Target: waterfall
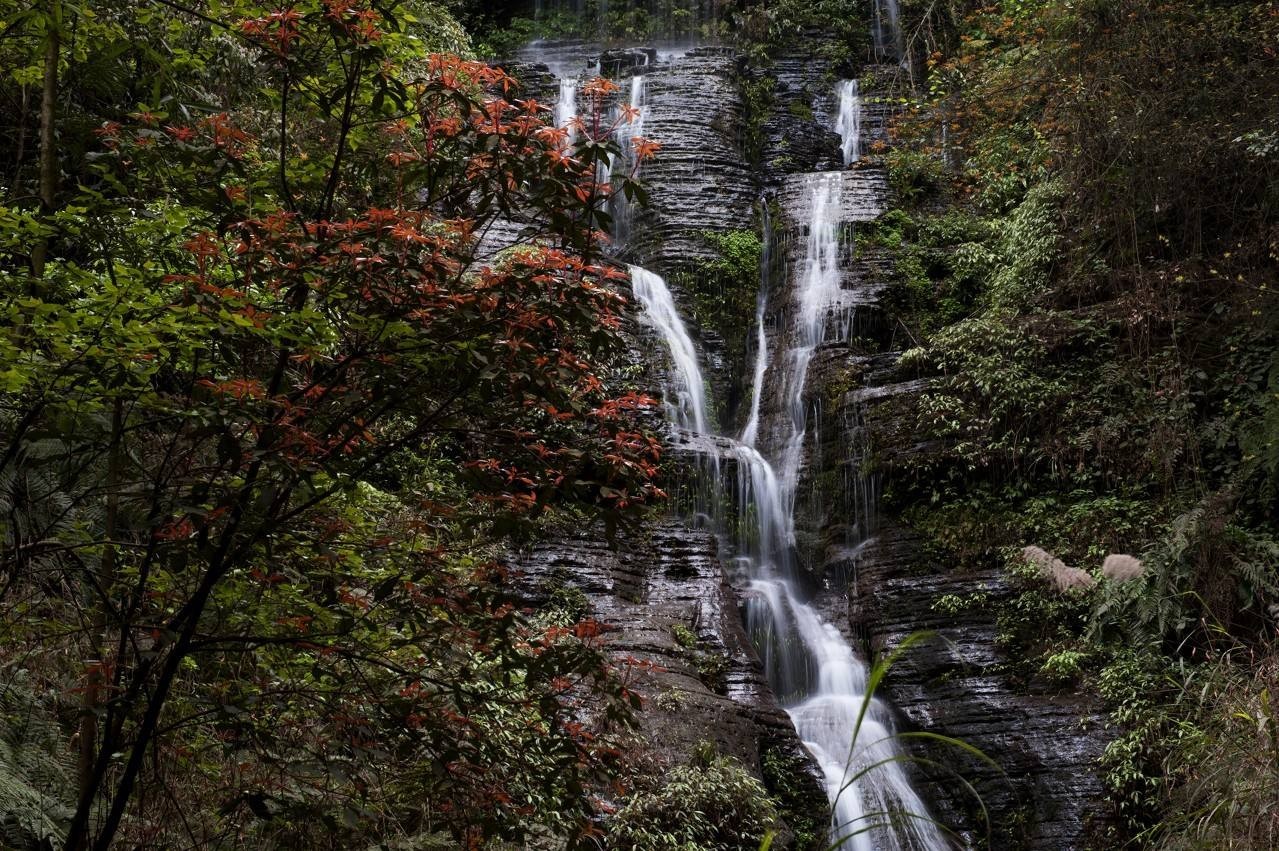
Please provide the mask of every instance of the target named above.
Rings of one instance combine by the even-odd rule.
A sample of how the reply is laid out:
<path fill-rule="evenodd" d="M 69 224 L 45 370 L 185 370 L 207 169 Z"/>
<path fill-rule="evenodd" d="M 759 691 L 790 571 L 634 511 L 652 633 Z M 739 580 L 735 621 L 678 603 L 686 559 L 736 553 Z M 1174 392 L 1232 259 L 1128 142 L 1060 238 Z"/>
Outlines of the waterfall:
<path fill-rule="evenodd" d="M 618 122 L 614 132 L 614 140 L 621 152 L 610 165 L 610 173 L 615 176 L 630 176 L 633 172 L 638 176 L 638 165 L 632 141 L 634 137 L 643 136 L 646 112 L 644 76 L 636 74 L 630 80 L 629 106 L 638 111 L 638 116 L 629 122 L 622 121 L 620 104 L 618 110 Z M 633 205 L 623 192 L 618 191 L 610 196 L 610 209 L 613 219 L 613 239 L 616 245 L 624 245 L 629 238 L 632 226 Z"/>
<path fill-rule="evenodd" d="M 643 136 L 644 122 L 647 111 L 645 100 L 645 78 L 637 73 L 631 77 L 629 89 L 629 107 L 638 111 L 638 115 L 633 121 L 620 123 L 614 132 L 614 139 L 620 148 L 622 159 L 628 171 L 636 165 L 636 158 L 631 139 L 637 136 Z"/>
<path fill-rule="evenodd" d="M 878 59 L 891 59 L 895 61 L 902 61 L 904 52 L 900 24 L 899 0 L 875 0 L 874 7 L 873 35 L 875 54 Z"/>
<path fill-rule="evenodd" d="M 817 348 L 828 340 L 830 328 L 838 335 L 848 333 L 850 310 L 842 304 L 841 230 L 843 173 L 817 173 L 804 178 L 804 199 L 807 228 L 803 258 L 795 274 L 797 307 L 790 330 L 790 348 L 781 355 L 781 401 L 791 429 L 782 447 L 782 477 L 773 479 L 768 500 L 780 504 L 782 519 L 767 522 L 784 527 L 783 555 L 772 556 L 762 547 L 757 550 L 751 587 L 768 612 L 754 613 L 749 626 L 765 649 L 766 667 L 770 658 L 791 669 L 772 672 L 771 679 L 801 737 L 822 769 L 834 807 L 832 839 L 851 849 L 946 849 L 949 844 L 927 817 L 927 809 L 912 788 L 900 761 L 903 753 L 891 737 L 891 716 L 884 703 L 866 694 L 866 669 L 837 629 L 798 596 L 792 559 L 795 497 L 808 429 L 804 393 L 810 363 Z M 761 485 L 752 482 L 759 522 L 776 510 L 763 510 L 758 502 Z M 765 542 L 779 533 L 760 531 L 759 538 Z M 867 709 L 859 730 L 856 722 L 864 704 Z M 803 647 L 805 656 L 797 660 L 793 647 Z M 891 813 L 910 814 L 903 820 L 892 820 Z M 852 777 L 875 765 L 853 783 Z"/>
<path fill-rule="evenodd" d="M 634 294 L 644 309 L 644 315 L 662 337 L 670 353 L 676 377 L 680 385 L 674 392 L 675 400 L 666 399 L 667 417 L 683 430 L 699 434 L 708 434 L 706 410 L 705 387 L 698 362 L 696 349 L 677 311 L 672 294 L 663 278 L 643 268 L 631 265 L 629 269 Z"/>
<path fill-rule="evenodd" d="M 791 431 L 783 447 L 783 478 L 753 445 L 759 422 L 758 401 L 752 403 L 753 415 L 741 442 L 719 438 L 736 465 L 739 524 L 738 552 L 749 576 L 746 622 L 771 686 L 824 775 L 832 809 L 831 840 L 855 851 L 943 851 L 950 846 L 928 818 L 925 805 L 911 787 L 902 765 L 903 753 L 893 738 L 890 711 L 882 702 L 866 694 L 867 671 L 841 633 L 800 596 L 793 554 L 795 489 L 807 429 L 803 395 L 809 364 L 831 325 L 842 330 L 848 325 L 841 307 L 840 225 L 842 172 L 808 176 L 806 191 L 808 230 L 804 260 L 796 275 L 798 308 L 791 330 L 792 345 L 779 363 L 784 367 L 782 390 Z M 664 280 L 654 273 L 631 266 L 632 286 L 650 324 L 662 335 L 680 385 L 676 403 L 667 402 L 668 417 L 681 429 L 706 434 L 704 385 L 694 347 Z M 757 309 L 760 344 L 756 367 L 756 400 L 762 395 L 767 359 L 763 336 L 764 306 Z"/>
<path fill-rule="evenodd" d="M 793 270 L 792 314 L 770 353 L 766 331 L 772 250 L 768 203 L 762 205 L 765 241 L 756 314 L 756 346 L 750 412 L 740 441 L 712 434 L 706 389 L 697 349 L 663 277 L 638 266 L 629 266 L 633 292 L 647 322 L 661 338 L 672 364 L 665 396 L 666 418 L 687 437 L 702 438 L 685 442 L 699 457 L 703 474 L 712 484 L 711 500 L 699 498 L 699 508 L 722 529 L 736 528 L 736 560 L 743 572 L 745 621 L 771 687 L 822 772 L 832 806 L 831 841 L 857 851 L 942 851 L 950 846 L 927 818 L 925 806 L 910 786 L 902 766 L 903 753 L 891 737 L 891 717 L 887 706 L 865 694 L 867 669 L 842 634 L 804 597 L 796 564 L 795 505 L 806 442 L 811 439 L 804 394 L 810 363 L 819 347 L 849 334 L 852 311 L 842 303 L 842 195 L 844 171 L 809 175 L 803 186 L 806 228 L 802 262 Z M 641 134 L 648 110 L 643 75 L 630 79 L 630 104 L 641 111 L 635 122 L 619 126 L 614 135 L 622 154 L 600 171 L 603 181 L 635 168 L 630 138 Z M 859 156 L 860 103 L 855 80 L 840 84 L 838 129 L 845 165 Z M 577 78 L 571 70 L 561 75 L 554 122 L 568 127 L 577 116 Z M 731 526 L 721 512 L 721 459 L 734 461 L 737 522 Z M 631 207 L 618 197 L 610 201 L 619 245 L 624 243 L 631 225 Z M 771 458 L 757 447 L 762 433 L 769 436 Z M 767 392 L 778 393 L 773 405 L 764 405 Z M 858 522 L 858 534 L 868 534 L 869 522 Z M 870 511 L 870 494 L 860 507 Z"/>
<path fill-rule="evenodd" d="M 760 283 L 757 297 L 756 324 L 756 350 L 749 415 L 740 439 L 741 443 L 749 447 L 754 447 L 758 437 L 758 429 L 765 374 L 768 366 L 768 353 L 765 320 L 772 261 L 772 234 L 770 209 L 768 199 L 764 197 L 761 201 L 761 226 L 763 234 L 760 267 Z"/>
<path fill-rule="evenodd" d="M 840 81 L 837 88 L 838 104 L 838 112 L 835 130 L 841 138 L 841 150 L 845 167 L 859 159 L 861 152 L 860 140 L 861 128 L 861 103 L 858 80 L 854 79 Z"/>
<path fill-rule="evenodd" d="M 569 127 L 569 141 L 574 140 L 577 131 L 569 126 L 578 116 L 577 99 L 577 87 L 578 81 L 574 78 L 564 77 L 559 80 L 559 94 L 554 113 L 555 126 L 562 128 Z"/>
<path fill-rule="evenodd" d="M 804 443 L 807 433 L 804 393 L 810 362 L 818 346 L 826 341 L 826 331 L 832 312 L 836 314 L 836 325 L 841 329 L 848 324 L 838 303 L 841 295 L 841 273 L 839 232 L 842 189 L 842 172 L 827 172 L 805 176 L 808 231 L 804 257 L 797 276 L 797 315 L 792 329 L 794 345 L 785 355 L 781 389 L 784 408 L 790 419 L 790 433 L 784 447 L 781 462 L 781 478 L 788 509 L 793 514 Z"/>

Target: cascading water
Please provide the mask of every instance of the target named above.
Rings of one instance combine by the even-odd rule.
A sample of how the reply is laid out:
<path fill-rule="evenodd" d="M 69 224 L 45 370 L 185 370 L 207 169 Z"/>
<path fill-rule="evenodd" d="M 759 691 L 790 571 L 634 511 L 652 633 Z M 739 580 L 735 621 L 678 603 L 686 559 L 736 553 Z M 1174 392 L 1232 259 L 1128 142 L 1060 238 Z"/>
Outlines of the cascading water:
<path fill-rule="evenodd" d="M 857 851 L 941 851 L 949 846 L 925 815 L 925 807 L 908 783 L 901 765 L 902 753 L 892 739 L 888 708 L 866 695 L 866 669 L 838 630 L 800 596 L 795 565 L 795 496 L 807 434 L 804 388 L 811 359 L 832 328 L 846 334 L 850 311 L 841 306 L 840 172 L 809 176 L 806 255 L 797 273 L 797 309 L 789 330 L 790 348 L 769 355 L 764 325 L 768 286 L 762 286 L 757 311 L 757 350 L 750 417 L 739 441 L 711 435 L 706 392 L 695 345 L 680 317 L 672 294 L 661 276 L 637 266 L 629 267 L 634 294 L 648 321 L 665 342 L 673 367 L 666 398 L 667 418 L 685 434 L 704 437 L 706 470 L 718 487 L 721 456 L 733 459 L 737 473 L 738 555 L 748 577 L 747 627 L 760 654 L 769 682 L 822 771 L 833 806 L 831 840 Z M 784 434 L 779 462 L 782 475 L 755 445 L 762 427 L 765 376 L 771 369 L 780 374 L 780 410 L 784 421 L 770 426 L 768 434 Z M 850 88 L 847 117 L 841 89 L 841 125 L 845 162 L 856 156 L 859 118 L 855 84 Z M 631 78 L 631 105 L 641 110 L 637 121 L 618 130 L 624 158 L 630 155 L 629 137 L 641 134 L 646 109 L 643 77 Z M 563 75 L 555 111 L 556 125 L 569 126 L 577 117 L 577 79 Z M 766 285 L 769 260 L 766 256 L 761 272 Z M 634 168 L 623 161 L 612 168 Z"/>
<path fill-rule="evenodd" d="M 808 234 L 804 258 L 797 276 L 797 313 L 792 330 L 794 345 L 784 356 L 781 393 L 784 409 L 790 417 L 790 432 L 784 447 L 781 462 L 781 479 L 788 510 L 793 517 L 795 498 L 806 435 L 807 414 L 804 403 L 804 391 L 810 363 L 818 346 L 826 341 L 827 326 L 834 317 L 838 328 L 846 326 L 845 312 L 838 304 L 841 294 L 841 274 L 839 229 L 842 174 L 838 172 L 810 174 L 805 178 Z"/>
<path fill-rule="evenodd" d="M 683 430 L 698 434 L 708 434 L 706 410 L 705 386 L 698 363 L 696 349 L 677 311 L 673 297 L 663 278 L 647 270 L 633 265 L 629 267 L 634 294 L 644 309 L 645 316 L 666 342 L 680 386 L 668 395 L 666 405 L 668 418 Z"/>
<path fill-rule="evenodd" d="M 616 175 L 638 176 L 638 161 L 632 142 L 633 138 L 643 136 L 647 107 L 645 103 L 645 82 L 643 75 L 632 75 L 628 104 L 635 113 L 629 122 L 620 115 L 620 105 L 617 125 L 613 135 L 621 153 L 611 165 L 611 172 Z M 613 237 L 615 244 L 624 245 L 631 234 L 633 214 L 632 203 L 623 192 L 616 192 L 610 196 L 610 209 L 613 219 Z"/>
<path fill-rule="evenodd" d="M 859 160 L 861 153 L 860 142 L 861 126 L 861 101 L 858 80 L 852 79 L 840 81 L 837 88 L 838 110 L 835 131 L 841 138 L 841 150 L 845 167 Z"/>
<path fill-rule="evenodd" d="M 763 236 L 760 265 L 760 284 L 757 300 L 756 323 L 756 356 L 752 384 L 751 403 L 748 418 L 740 439 L 745 446 L 754 447 L 758 436 L 758 430 L 765 374 L 768 366 L 768 352 L 765 322 L 772 261 L 772 233 L 770 207 L 767 198 L 762 198 L 760 203 Z"/>
<path fill-rule="evenodd" d="M 805 432 L 803 387 L 814 350 L 825 341 L 830 311 L 839 312 L 840 272 L 839 247 L 840 174 L 815 174 L 809 181 L 809 230 L 804 263 L 798 274 L 800 308 L 791 334 L 795 344 L 785 355 L 785 392 L 791 432 L 785 444 L 783 464 L 791 474 L 790 482 L 779 479 L 769 461 L 753 446 L 759 416 L 740 442 L 719 438 L 737 468 L 739 512 L 752 519 L 736 544 L 750 578 L 746 625 L 759 651 L 769 681 L 823 772 L 833 808 L 831 839 L 854 851 L 895 850 L 941 851 L 950 847 L 926 815 L 926 807 L 910 786 L 901 764 L 903 754 L 892 738 L 890 713 L 882 702 L 866 695 L 866 668 L 837 629 L 799 596 L 794 566 L 794 489 Z M 683 430 L 706 434 L 704 386 L 695 347 L 677 311 L 671 292 L 661 277 L 634 265 L 630 268 L 635 295 L 671 354 L 677 385 L 667 415 Z M 756 395 L 763 394 L 763 377 L 757 364 Z M 767 367 L 766 346 L 761 345 L 756 359 Z"/>
<path fill-rule="evenodd" d="M 900 22 L 899 0 L 875 0 L 874 5 L 873 38 L 876 58 L 898 61 L 902 59 L 903 49 Z"/>
<path fill-rule="evenodd" d="M 842 298 L 841 206 L 843 174 L 817 173 L 805 178 L 807 234 L 803 259 L 795 273 L 797 309 L 790 330 L 791 347 L 782 355 L 781 409 L 788 414 L 790 432 L 782 446 L 782 477 L 771 480 L 777 494 L 756 495 L 756 514 L 765 515 L 758 506 L 778 504 L 783 515 L 781 522 L 788 540 L 765 544 L 779 552 L 774 557 L 761 545 L 752 584 L 767 610 L 767 628 L 759 631 L 762 643 L 783 649 L 774 652 L 793 666 L 793 655 L 784 649 L 798 644 L 808 653 L 801 676 L 779 671 L 777 689 L 799 734 L 822 768 L 834 807 L 832 839 L 851 849 L 947 849 L 948 844 L 927 816 L 925 807 L 910 785 L 901 763 L 902 753 L 891 736 L 891 716 L 884 703 L 866 694 L 866 670 L 838 630 L 798 597 L 792 558 L 795 496 L 807 432 L 807 414 L 804 393 L 810 363 L 817 348 L 827 341 L 830 328 L 844 334 L 850 324 Z"/>
<path fill-rule="evenodd" d="M 578 81 L 574 78 L 563 77 L 559 82 L 559 93 L 554 112 L 554 120 L 557 127 L 563 128 L 569 127 L 569 141 L 576 137 L 576 129 L 571 126 L 577 117 L 578 113 L 577 100 L 577 89 Z"/>

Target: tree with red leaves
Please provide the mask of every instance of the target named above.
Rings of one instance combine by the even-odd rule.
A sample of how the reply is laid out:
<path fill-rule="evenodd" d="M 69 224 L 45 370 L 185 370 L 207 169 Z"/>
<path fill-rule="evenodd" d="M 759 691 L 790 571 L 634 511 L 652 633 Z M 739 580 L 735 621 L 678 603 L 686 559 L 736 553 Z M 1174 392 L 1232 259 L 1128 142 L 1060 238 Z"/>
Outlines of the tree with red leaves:
<path fill-rule="evenodd" d="M 571 627 L 520 611 L 492 557 L 503 534 L 529 532 L 549 513 L 588 509 L 615 520 L 657 498 L 658 443 L 635 419 L 653 400 L 615 389 L 610 365 L 620 352 L 621 273 L 599 261 L 609 193 L 634 181 L 602 182 L 600 166 L 617 154 L 598 115 L 571 141 L 504 71 L 452 55 L 423 53 L 406 8 L 363 0 L 305 0 L 274 7 L 247 1 L 167 12 L 160 22 L 192 45 L 179 59 L 190 66 L 232 45 L 251 62 L 262 89 L 223 96 L 162 93 L 152 105 L 103 121 L 81 195 L 57 210 L 5 209 L 14 227 L 0 249 L 6 287 L 37 295 L 9 301 L 0 340 L 5 362 L 0 480 L 8 513 L 0 556 L 7 644 L 47 660 L 40 687 L 75 705 L 79 792 L 68 825 L 44 838 L 70 848 L 264 843 L 303 846 L 445 831 L 469 845 L 497 836 L 517 839 L 539 820 L 568 838 L 590 831 L 592 781 L 616 754 L 608 735 L 624 726 L 633 698 L 601 654 L 598 625 Z M 524 222 L 520 245 L 492 254 L 483 239 L 497 220 Z M 45 247 L 39 270 L 25 262 L 34 241 Z M 598 114 L 611 92 L 595 83 Z M 153 12 L 131 23 L 156 26 Z"/>

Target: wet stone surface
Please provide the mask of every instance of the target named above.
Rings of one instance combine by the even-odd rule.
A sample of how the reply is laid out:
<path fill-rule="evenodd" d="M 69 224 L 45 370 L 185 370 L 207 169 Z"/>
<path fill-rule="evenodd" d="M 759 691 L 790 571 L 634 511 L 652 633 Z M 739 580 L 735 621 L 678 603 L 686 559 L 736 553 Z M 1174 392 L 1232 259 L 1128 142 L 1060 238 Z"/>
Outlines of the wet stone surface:
<path fill-rule="evenodd" d="M 663 274 L 697 260 L 715 256 L 700 233 L 753 228 L 756 190 L 752 172 L 742 158 L 740 147 L 744 106 L 736 80 L 736 55 L 718 48 L 699 48 L 665 65 L 660 65 L 645 73 L 646 107 L 643 135 L 663 145 L 657 157 L 641 166 L 641 176 L 652 200 L 649 208 L 637 218 L 636 235 L 629 252 L 641 265 Z"/>
<path fill-rule="evenodd" d="M 960 772 L 975 788 L 992 816 L 994 848 L 1084 849 L 1106 824 L 1105 792 L 1097 774 L 1097 762 L 1108 740 L 1098 708 L 1072 695 L 1015 692 L 999 669 L 1007 662 L 995 648 L 996 627 L 990 605 L 954 613 L 937 611 L 932 604 L 945 594 L 967 599 L 978 593 L 994 604 L 1012 592 L 996 573 L 955 575 L 936 565 L 921 564 L 919 539 L 908 528 L 886 520 L 858 560 L 852 607 L 853 622 L 871 650 L 879 653 L 897 646 L 914 632 L 933 631 L 936 636 L 904 655 L 888 674 L 888 690 L 908 729 L 921 729 L 954 737 L 984 752 L 998 764 L 999 770 L 945 745 L 921 745 L 916 752 Z M 929 767 L 920 770 L 921 780 L 941 818 L 966 827 L 975 838 L 982 835 L 977 804 L 947 770 Z"/>
<path fill-rule="evenodd" d="M 557 535 L 514 559 L 525 598 L 534 605 L 550 605 L 569 588 L 584 595 L 590 616 L 607 625 L 605 637 L 611 655 L 654 663 L 658 669 L 641 675 L 635 686 L 646 702 L 638 718 L 649 756 L 664 766 L 685 765 L 703 742 L 711 742 L 719 753 L 737 758 L 756 774 L 762 775 L 765 753 L 802 765 L 807 759 L 786 714 L 779 708 L 762 674 L 741 624 L 738 597 L 725 580 L 713 535 L 670 518 L 645 524 L 640 531 L 622 533 L 611 543 L 601 527 Z M 816 775 L 800 771 L 788 780 L 818 814 L 825 808 L 825 793 Z"/>
<path fill-rule="evenodd" d="M 619 75 L 643 73 L 648 110 L 643 134 L 663 144 L 659 157 L 641 171 L 654 203 L 634 223 L 635 238 L 622 257 L 665 275 L 710 256 L 701 231 L 754 228 L 754 204 L 762 186 L 774 193 L 781 215 L 765 325 L 770 362 L 761 407 L 760 450 L 776 458 L 788 413 L 782 409 L 784 365 L 777 364 L 795 313 L 794 276 L 805 257 L 807 170 L 840 170 L 843 271 L 839 295 L 827 318 L 837 328 L 813 354 L 803 399 L 809 425 L 796 494 L 797 542 L 815 607 L 869 657 L 890 650 L 919 630 L 936 630 L 938 638 L 913 651 L 890 671 L 884 695 L 897 707 L 904 731 L 926 731 L 961 739 L 989 754 L 1003 772 L 932 746 L 913 746 L 916 754 L 959 769 L 980 791 L 997 829 L 990 848 L 1085 848 L 1105 814 L 1095 761 L 1108 741 L 1095 707 L 1073 697 L 1019 692 L 1007 680 L 988 607 L 945 613 L 932 608 L 941 595 L 1003 597 L 1011 593 L 996 574 L 953 574 L 925 559 L 918 535 L 895 518 L 878 516 L 877 495 L 900 460 L 925 449 L 905 427 L 888 434 L 868 430 L 866 411 L 893 409 L 905 424 L 922 383 L 896 374 L 897 351 L 914 344 L 880 302 L 894 276 L 895 257 L 883 248 L 854 248 L 858 223 L 872 220 L 890 206 L 887 178 L 872 156 L 844 171 L 834 127 L 834 69 L 812 59 L 812 48 L 775 62 L 775 109 L 765 124 L 761 168 L 755 171 L 742 158 L 744 108 L 739 57 L 717 47 L 654 55 L 642 49 L 606 53 L 582 43 L 540 46 L 522 58 L 528 93 L 553 104 L 560 74 L 587 74 L 598 62 Z M 742 594 L 731 587 L 712 534 L 667 517 L 610 542 L 600 529 L 576 530 L 540 544 L 517 560 L 529 598 L 547 602 L 563 588 L 582 592 L 591 615 L 612 626 L 607 638 L 612 652 L 652 661 L 662 667 L 639 685 L 648 702 L 639 723 L 657 758 L 668 764 L 683 763 L 702 740 L 762 773 L 763 754 L 771 750 L 803 759 L 803 749 L 762 674 L 741 622 Z M 886 127 L 906 80 L 896 66 L 874 65 L 860 69 L 863 151 L 887 140 Z M 920 769 L 917 780 L 936 817 L 980 839 L 975 808 L 951 773 Z M 719 392 L 741 376 L 726 376 L 723 343 L 695 326 L 687 294 L 675 291 L 676 300 L 703 357 L 706 376 Z M 661 386 L 669 365 L 660 340 L 637 323 L 635 358 L 648 364 L 645 386 Z M 672 464 L 704 456 L 715 439 L 672 435 Z M 812 771 L 798 778 L 804 793 L 820 811 L 826 798 Z M 863 477 L 861 464 L 872 455 L 883 473 Z M 721 423 L 723 432 L 736 433 L 742 415 Z"/>

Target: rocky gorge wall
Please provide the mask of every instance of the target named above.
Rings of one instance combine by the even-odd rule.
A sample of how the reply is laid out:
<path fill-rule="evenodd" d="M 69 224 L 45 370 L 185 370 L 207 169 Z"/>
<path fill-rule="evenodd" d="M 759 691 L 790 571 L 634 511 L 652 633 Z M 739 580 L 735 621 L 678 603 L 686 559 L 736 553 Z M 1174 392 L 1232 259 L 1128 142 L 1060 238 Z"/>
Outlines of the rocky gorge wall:
<path fill-rule="evenodd" d="M 918 784 L 938 819 L 959 829 L 970 844 L 987 845 L 976 804 L 948 768 L 975 786 L 995 825 L 989 848 L 1085 849 L 1106 814 L 1095 764 L 1106 741 L 1100 717 L 1081 699 L 1018 690 L 1005 675 L 993 617 L 984 611 L 940 611 L 941 596 L 1008 595 L 1004 579 L 993 573 L 957 575 L 928 560 L 918 535 L 899 518 L 879 514 L 878 493 L 893 476 L 893 460 L 917 450 L 909 433 L 883 427 L 882 411 L 909 406 L 925 384 L 897 367 L 898 353 L 910 344 L 883 298 L 895 279 L 892 251 L 857 242 L 857 225 L 872 222 L 893 204 L 887 177 L 876 156 L 868 156 L 842 175 L 843 292 L 848 327 L 814 353 L 804 399 L 811 424 L 797 488 L 796 542 L 817 606 L 868 658 L 891 650 L 912 634 L 926 629 L 936 635 L 892 668 L 884 688 L 901 715 L 901 728 L 957 738 L 985 752 L 999 769 L 936 745 L 911 745 L 916 754 L 939 765 L 916 770 Z M 539 544 L 519 560 L 534 600 L 579 595 L 592 616 L 610 625 L 614 652 L 658 664 L 639 689 L 648 700 L 640 727 L 657 761 L 679 765 L 704 741 L 739 759 L 799 811 L 825 818 L 824 792 L 786 716 L 766 683 L 740 619 L 741 599 L 723 542 L 709 531 L 668 516 L 610 541 L 602 530 L 578 530 Z M 651 199 L 621 257 L 673 278 L 679 270 L 706 258 L 705 231 L 760 230 L 760 196 L 771 210 L 773 257 L 764 326 L 768 352 L 783 351 L 806 227 L 802 173 L 840 167 L 839 137 L 833 133 L 835 68 L 813 58 L 820 32 L 804 48 L 757 69 L 727 48 L 700 48 L 641 64 L 614 63 L 621 75 L 644 74 L 647 109 L 643 134 L 664 145 L 658 157 L 641 172 Z M 722 432 L 735 433 L 745 416 L 740 387 L 750 382 L 723 338 L 695 321 L 688 292 L 674 292 L 705 360 L 704 373 L 720 394 L 717 407 Z M 904 77 L 894 65 L 863 67 L 862 147 L 887 141 L 886 127 Z M 554 98 L 555 72 L 591 67 L 590 46 L 542 46 L 521 68 L 542 101 Z M 639 382 L 655 390 L 668 383 L 661 343 L 637 325 L 635 354 L 646 366 Z M 780 422 L 776 369 L 766 379 L 760 422 Z M 748 102 L 747 88 L 765 77 L 773 81 L 766 108 Z M 753 163 L 745 150 L 751 126 L 762 140 Z M 781 435 L 762 431 L 760 450 L 776 451 Z"/>

